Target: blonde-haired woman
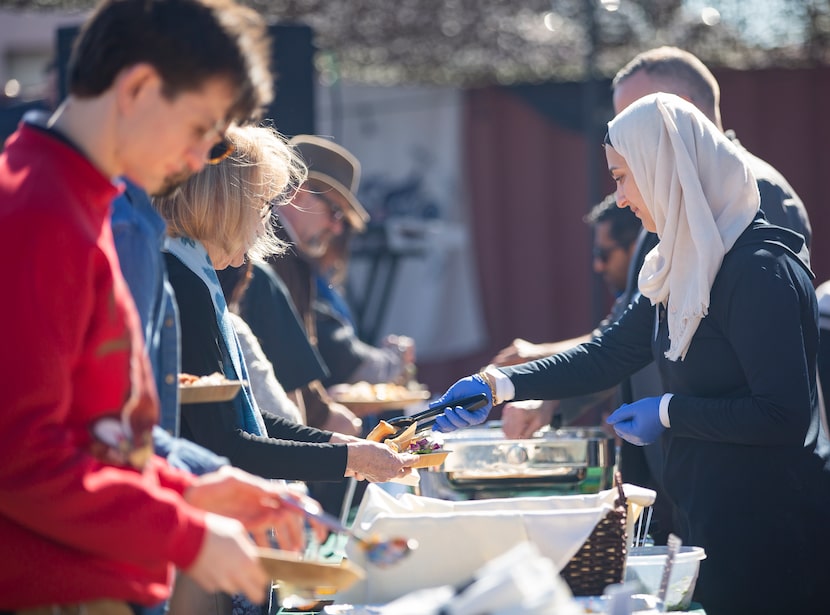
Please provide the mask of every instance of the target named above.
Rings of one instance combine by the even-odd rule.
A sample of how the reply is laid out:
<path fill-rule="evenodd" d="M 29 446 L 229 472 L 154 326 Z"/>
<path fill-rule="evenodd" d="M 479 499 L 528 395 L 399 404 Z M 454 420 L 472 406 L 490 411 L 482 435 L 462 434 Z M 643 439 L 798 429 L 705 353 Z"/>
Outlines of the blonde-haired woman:
<path fill-rule="evenodd" d="M 180 311 L 183 372 L 202 375 L 218 372 L 233 380 L 247 380 L 247 370 L 216 273 L 227 266 L 242 264 L 246 257 L 264 258 L 286 248 L 273 234 L 271 209 L 286 204 L 305 177 L 305 166 L 279 133 L 266 126 L 231 127 L 227 135 L 234 148 L 230 156 L 216 165 L 206 167 L 169 196 L 155 199 L 153 204 L 167 222 L 169 238 L 166 262 Z M 229 459 L 233 465 L 264 477 L 298 480 L 339 480 L 352 475 L 382 482 L 406 474 L 415 457 L 392 453 L 386 446 L 299 425 L 259 408 L 249 386 L 244 385 L 235 400 L 182 407 L 181 434 Z"/>
<path fill-rule="evenodd" d="M 260 260 L 282 252 L 286 247 L 275 235 L 270 220 L 272 208 L 288 203 L 306 176 L 305 165 L 276 131 L 266 126 L 230 126 L 226 137 L 232 146 L 224 160 L 217 164 L 207 166 L 169 196 L 154 198 L 154 206 L 168 223 L 168 234 L 180 242 L 195 239 L 202 243 L 214 269 L 223 269 L 231 265 L 240 266 L 247 256 Z"/>

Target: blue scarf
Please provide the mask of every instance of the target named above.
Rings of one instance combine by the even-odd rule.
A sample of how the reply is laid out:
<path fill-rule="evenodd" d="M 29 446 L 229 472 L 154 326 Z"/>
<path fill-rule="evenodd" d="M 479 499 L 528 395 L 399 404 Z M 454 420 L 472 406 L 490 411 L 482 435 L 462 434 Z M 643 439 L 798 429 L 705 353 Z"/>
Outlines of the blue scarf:
<path fill-rule="evenodd" d="M 167 250 L 176 257 L 204 283 L 210 292 L 218 325 L 223 337 L 222 357 L 226 378 L 244 381 L 241 392 L 234 400 L 237 416 L 237 427 L 251 434 L 261 436 L 266 435 L 265 425 L 250 388 L 246 364 L 236 335 L 216 272 L 206 250 L 200 241 L 189 238 L 181 237 L 168 239 Z"/>

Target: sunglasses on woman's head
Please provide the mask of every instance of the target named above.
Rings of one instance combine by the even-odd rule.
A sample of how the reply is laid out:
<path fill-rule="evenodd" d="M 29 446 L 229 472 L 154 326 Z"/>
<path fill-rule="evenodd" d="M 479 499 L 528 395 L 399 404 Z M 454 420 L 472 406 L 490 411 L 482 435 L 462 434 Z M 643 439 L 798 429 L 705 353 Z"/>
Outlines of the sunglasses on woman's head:
<path fill-rule="evenodd" d="M 230 156 L 234 150 L 234 146 L 224 135 L 221 140 L 214 145 L 212 147 L 209 151 L 207 157 L 207 164 L 215 165 Z"/>

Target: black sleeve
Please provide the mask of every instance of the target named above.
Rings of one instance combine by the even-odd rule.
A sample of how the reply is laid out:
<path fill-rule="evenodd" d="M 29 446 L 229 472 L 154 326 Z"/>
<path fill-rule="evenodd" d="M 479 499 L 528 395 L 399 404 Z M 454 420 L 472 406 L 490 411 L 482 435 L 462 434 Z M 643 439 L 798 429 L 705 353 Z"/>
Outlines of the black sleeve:
<path fill-rule="evenodd" d="M 181 326 L 181 372 L 202 376 L 217 372 L 224 374 L 221 349 L 222 339 L 209 291 L 205 284 L 177 258 L 170 254 L 165 254 L 169 280 L 174 290 L 179 311 Z"/>
<path fill-rule="evenodd" d="M 328 387 L 334 384 L 351 382 L 350 377 L 364 361 L 373 361 L 379 350 L 370 346 L 359 339 L 352 326 L 341 319 L 326 306 L 319 302 L 314 302 L 314 310 L 317 332 L 317 347 L 330 373 L 329 377 L 322 380 L 324 386 Z"/>
<path fill-rule="evenodd" d="M 803 236 L 809 248 L 812 236 L 811 225 L 806 210 L 798 196 L 793 193 L 788 193 L 780 183 L 759 177 L 757 182 L 761 199 L 761 208 L 766 218 L 771 223 L 795 231 Z"/>
<path fill-rule="evenodd" d="M 670 428 L 676 436 L 756 446 L 802 446 L 813 417 L 816 367 L 807 359 L 818 349 L 817 310 L 812 282 L 804 271 L 787 256 L 774 256 L 769 248 L 750 256 L 751 261 L 735 258 L 724 264 L 712 290 L 708 319 L 722 334 L 735 356 L 743 380 L 736 383 L 729 395 L 703 397 L 688 391 L 684 394 L 675 394 L 669 405 Z M 721 357 L 711 355 L 710 364 L 717 364 Z"/>
<path fill-rule="evenodd" d="M 256 436 L 247 433 L 237 427 L 235 406 L 230 402 L 183 405 L 181 411 L 181 435 L 227 458 L 233 465 L 260 476 L 293 480 L 342 480 L 345 471 L 347 458 L 347 446 L 323 443 L 324 432 L 313 434 L 300 426 L 292 431 L 288 426 L 289 422 L 281 426 L 283 435 L 308 437 L 308 441 L 295 441 Z M 202 282 L 174 256 L 166 254 L 170 283 L 175 290 L 181 321 L 182 371 L 202 376 L 215 372 L 224 373 L 220 349 L 221 337 L 208 290 Z M 277 431 L 270 415 L 265 421 Z"/>
<path fill-rule="evenodd" d="M 830 329 L 822 328 L 820 331 L 820 341 L 817 359 L 818 371 L 825 408 L 830 408 L 830 378 Z"/>
<path fill-rule="evenodd" d="M 182 407 L 182 435 L 228 458 L 233 465 L 254 474 L 268 478 L 309 481 L 341 481 L 345 472 L 348 452 L 345 444 L 330 444 L 312 439 L 312 434 L 308 434 L 309 440 L 278 439 L 271 436 L 274 420 L 280 417 L 263 414 L 269 436 L 265 437 L 251 435 L 236 427 L 235 420 L 235 411 L 230 404 L 195 404 Z M 289 435 L 304 436 L 296 431 Z"/>
<path fill-rule="evenodd" d="M 647 365 L 652 359 L 651 337 L 654 325 L 654 308 L 646 297 L 640 296 L 623 314 L 619 320 L 593 339 L 565 352 L 535 361 L 499 369 L 510 377 L 515 389 L 514 400 L 543 399 L 560 399 L 602 391 L 618 384 L 621 380 Z"/>
<path fill-rule="evenodd" d="M 315 380 L 321 380 L 329 376 L 324 362 L 309 340 L 301 320 L 286 288 L 269 266 L 255 263 L 251 280 L 240 305 L 241 314 L 257 337 L 266 356 L 273 365 L 275 375 L 286 391 L 298 389 Z"/>
<path fill-rule="evenodd" d="M 313 443 L 328 443 L 332 436 L 332 432 L 323 430 L 293 422 L 285 418 L 266 411 L 262 411 L 262 415 L 265 423 L 267 433 L 271 438 L 284 439 L 289 439 L 297 441 Z"/>

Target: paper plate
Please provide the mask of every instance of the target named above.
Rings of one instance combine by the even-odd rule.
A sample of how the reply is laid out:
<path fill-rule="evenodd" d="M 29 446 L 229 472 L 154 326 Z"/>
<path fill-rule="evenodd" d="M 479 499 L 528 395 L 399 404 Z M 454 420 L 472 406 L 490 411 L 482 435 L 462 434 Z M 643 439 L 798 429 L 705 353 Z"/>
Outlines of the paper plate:
<path fill-rule="evenodd" d="M 449 450 L 442 450 L 431 453 L 419 454 L 419 460 L 413 465 L 410 467 L 417 468 L 421 468 L 436 467 L 441 465 L 447 457 L 451 451 Z"/>
<path fill-rule="evenodd" d="M 237 394 L 242 384 L 242 381 L 232 381 L 228 380 L 218 384 L 201 384 L 197 383 L 188 385 L 179 385 L 180 403 L 187 404 L 228 401 L 234 398 Z"/>
<path fill-rule="evenodd" d="M 258 548 L 258 555 L 261 563 L 273 580 L 282 581 L 298 588 L 309 589 L 331 588 L 335 591 L 343 591 L 365 576 L 364 571 L 359 567 L 345 560 L 338 563 L 330 563 L 317 561 L 305 560 L 298 554 L 269 548 Z"/>
<path fill-rule="evenodd" d="M 359 416 L 387 410 L 398 410 L 417 402 L 422 402 L 430 398 L 430 393 L 427 391 L 419 391 L 415 390 L 394 397 L 369 399 L 351 397 L 347 392 L 331 394 L 334 401 L 343 405 Z"/>

